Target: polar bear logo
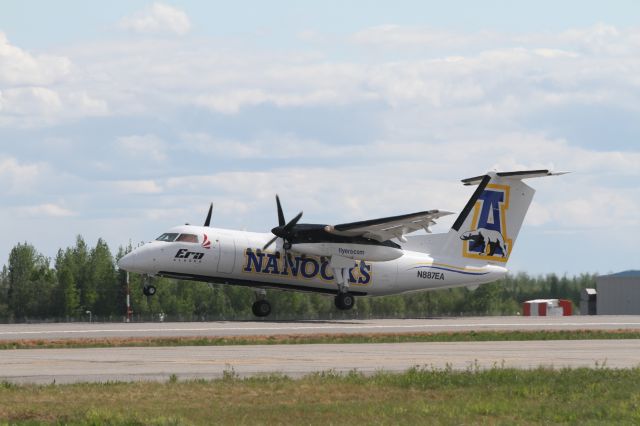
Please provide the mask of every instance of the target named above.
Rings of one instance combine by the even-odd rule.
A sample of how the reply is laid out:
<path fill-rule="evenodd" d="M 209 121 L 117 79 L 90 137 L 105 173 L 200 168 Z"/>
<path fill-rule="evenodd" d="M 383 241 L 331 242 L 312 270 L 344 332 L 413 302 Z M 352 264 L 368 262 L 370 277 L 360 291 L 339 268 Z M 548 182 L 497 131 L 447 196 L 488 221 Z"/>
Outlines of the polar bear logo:
<path fill-rule="evenodd" d="M 502 257 L 506 257 L 507 253 L 508 253 L 504 239 L 500 231 L 483 228 L 480 228 L 476 230 L 466 232 L 459 238 L 464 241 L 468 240 L 470 241 L 470 245 L 469 249 L 473 251 L 477 251 L 483 255 L 486 251 L 486 246 L 489 245 L 489 256 L 494 256 L 498 247 L 502 252 Z"/>

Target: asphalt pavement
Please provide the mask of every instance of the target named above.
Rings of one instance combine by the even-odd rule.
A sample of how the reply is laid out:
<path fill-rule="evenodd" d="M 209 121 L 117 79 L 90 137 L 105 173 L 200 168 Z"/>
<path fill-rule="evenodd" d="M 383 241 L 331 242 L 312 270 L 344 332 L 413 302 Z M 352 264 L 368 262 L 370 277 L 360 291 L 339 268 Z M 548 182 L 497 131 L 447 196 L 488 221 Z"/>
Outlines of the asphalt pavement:
<path fill-rule="evenodd" d="M 223 337 L 228 336 L 299 334 L 340 334 L 430 332 L 500 330 L 567 330 L 588 329 L 593 330 L 640 329 L 640 316 L 581 316 L 559 317 L 531 317 L 514 316 L 510 317 L 471 317 L 373 320 L 294 321 L 239 321 L 164 323 L 63 323 L 41 324 L 0 324 L 0 340 L 88 338 L 121 337 L 165 337 L 188 336 Z"/>
<path fill-rule="evenodd" d="M 640 366 L 640 340 L 573 340 L 569 341 L 529 341 L 375 344 L 330 344 L 173 347 L 5 350 L 0 350 L 0 380 L 21 383 L 51 383 L 164 380 L 175 374 L 180 379 L 209 379 L 222 377 L 225 372 L 245 376 L 281 373 L 296 377 L 314 372 L 327 371 L 345 372 L 356 370 L 366 373 L 373 373 L 378 370 L 402 371 L 414 366 L 429 368 L 452 368 L 457 370 L 500 367 L 531 368 L 542 366 L 558 368 L 567 367 L 598 367 L 627 368 Z"/>

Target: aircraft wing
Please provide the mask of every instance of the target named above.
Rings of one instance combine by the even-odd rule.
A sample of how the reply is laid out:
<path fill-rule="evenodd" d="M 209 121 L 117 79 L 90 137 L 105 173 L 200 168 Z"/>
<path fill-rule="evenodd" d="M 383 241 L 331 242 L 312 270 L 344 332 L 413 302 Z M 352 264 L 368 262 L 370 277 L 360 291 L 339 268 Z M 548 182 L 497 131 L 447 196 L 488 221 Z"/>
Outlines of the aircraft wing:
<path fill-rule="evenodd" d="M 376 240 L 381 242 L 395 238 L 405 241 L 404 235 L 424 228 L 426 232 L 431 233 L 430 226 L 434 224 L 436 219 L 453 213 L 445 211 L 433 210 L 421 212 L 370 220 L 341 224 L 325 227 L 326 231 L 337 235 L 348 236 L 360 236 Z"/>

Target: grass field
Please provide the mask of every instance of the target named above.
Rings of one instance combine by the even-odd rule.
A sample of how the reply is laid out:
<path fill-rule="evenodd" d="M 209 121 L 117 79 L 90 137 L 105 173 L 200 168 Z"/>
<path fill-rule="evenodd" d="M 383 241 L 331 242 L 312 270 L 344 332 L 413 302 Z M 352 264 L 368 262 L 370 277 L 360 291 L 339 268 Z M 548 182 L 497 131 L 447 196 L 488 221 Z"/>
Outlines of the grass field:
<path fill-rule="evenodd" d="M 394 333 L 332 334 L 288 335 L 211 337 L 124 338 L 70 339 L 34 339 L 10 340 L 0 341 L 0 349 L 88 348 L 101 347 L 205 346 L 272 344 L 309 344 L 382 343 L 423 342 L 507 341 L 542 340 L 627 339 L 640 339 L 640 330 L 562 330 L 560 331 L 478 331 L 423 333 Z"/>
<path fill-rule="evenodd" d="M 281 375 L 239 380 L 231 370 L 222 380 L 181 382 L 174 379 L 164 383 L 149 382 L 36 386 L 0 384 L 0 421 L 9 423 L 114 424 L 425 424 L 640 424 L 640 369 L 616 370 L 602 368 L 565 370 L 517 370 L 497 368 L 483 371 L 475 367 L 463 372 L 414 368 L 402 374 L 380 373 L 367 377 L 355 372 L 343 375 L 329 373 L 315 374 L 295 381 Z"/>

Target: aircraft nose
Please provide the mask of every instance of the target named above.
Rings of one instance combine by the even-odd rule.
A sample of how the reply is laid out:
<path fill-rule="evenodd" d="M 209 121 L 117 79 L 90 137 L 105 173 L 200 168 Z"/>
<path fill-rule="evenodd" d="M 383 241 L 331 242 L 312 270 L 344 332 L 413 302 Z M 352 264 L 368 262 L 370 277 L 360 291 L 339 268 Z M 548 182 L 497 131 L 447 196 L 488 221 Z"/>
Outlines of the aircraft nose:
<path fill-rule="evenodd" d="M 127 271 L 131 271 L 135 267 L 136 253 L 132 252 L 131 252 L 122 257 L 117 263 L 117 264 L 119 268 Z"/>

